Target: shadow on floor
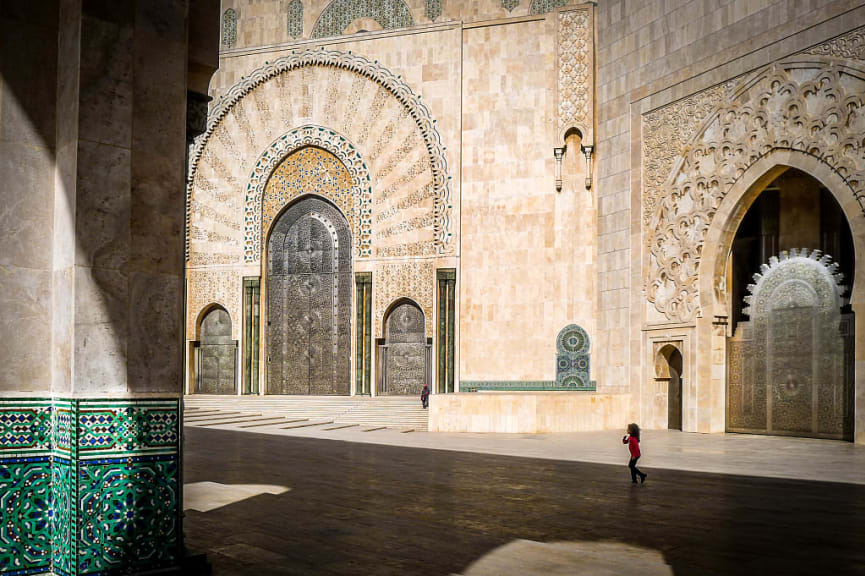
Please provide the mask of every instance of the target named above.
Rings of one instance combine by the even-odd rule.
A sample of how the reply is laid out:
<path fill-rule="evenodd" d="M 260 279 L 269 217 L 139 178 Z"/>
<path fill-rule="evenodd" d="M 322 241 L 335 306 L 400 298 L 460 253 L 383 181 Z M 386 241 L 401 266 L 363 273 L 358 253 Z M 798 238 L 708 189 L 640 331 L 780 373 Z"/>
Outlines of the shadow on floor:
<path fill-rule="evenodd" d="M 185 482 L 279 485 L 291 489 L 281 495 L 263 494 L 204 513 L 187 510 L 184 528 L 190 550 L 207 553 L 217 575 L 440 575 L 461 574 L 496 549 L 519 540 L 543 543 L 616 542 L 660 553 L 676 575 L 865 574 L 865 486 L 646 469 L 650 476 L 645 486 L 632 486 L 625 463 L 618 466 L 431 450 L 188 428 L 185 432 Z"/>

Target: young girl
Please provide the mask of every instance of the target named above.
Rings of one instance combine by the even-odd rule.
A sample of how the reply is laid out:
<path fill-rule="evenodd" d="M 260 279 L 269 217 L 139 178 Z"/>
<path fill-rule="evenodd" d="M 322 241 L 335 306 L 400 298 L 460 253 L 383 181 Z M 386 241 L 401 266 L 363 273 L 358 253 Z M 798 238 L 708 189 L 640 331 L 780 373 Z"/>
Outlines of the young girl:
<path fill-rule="evenodd" d="M 645 482 L 647 475 L 639 470 L 636 466 L 636 464 L 641 455 L 639 446 L 640 438 L 640 427 L 635 423 L 630 423 L 627 428 L 627 433 L 622 440 L 622 444 L 628 444 L 630 455 L 631 457 L 628 466 L 629 467 L 633 483 L 637 484 L 637 476 L 639 476 L 641 483 Z"/>

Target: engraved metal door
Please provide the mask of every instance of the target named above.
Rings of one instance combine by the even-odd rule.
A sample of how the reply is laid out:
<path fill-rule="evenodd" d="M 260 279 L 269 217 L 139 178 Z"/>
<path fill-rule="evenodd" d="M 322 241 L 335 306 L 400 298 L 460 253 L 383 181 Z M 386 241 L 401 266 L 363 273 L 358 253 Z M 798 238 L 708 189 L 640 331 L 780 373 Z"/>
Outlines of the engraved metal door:
<path fill-rule="evenodd" d="M 196 393 L 213 394 L 236 394 L 235 380 L 236 370 L 236 343 L 232 338 L 232 328 L 230 316 L 227 311 L 221 308 L 213 308 L 204 318 L 201 325 L 201 337 L 197 357 L 197 366 Z"/>
<path fill-rule="evenodd" d="M 383 395 L 420 395 L 424 385 L 428 383 L 429 359 L 425 334 L 425 322 L 423 313 L 418 306 L 407 301 L 399 304 L 391 310 L 386 321 L 386 343 L 382 352 L 384 368 L 378 392 Z"/>
<path fill-rule="evenodd" d="M 268 242 L 267 305 L 267 392 L 273 394 L 347 395 L 350 391 L 350 309 L 351 285 L 351 238 L 347 221 L 337 209 L 325 201 L 315 198 L 307 198 L 290 207 L 275 224 Z"/>

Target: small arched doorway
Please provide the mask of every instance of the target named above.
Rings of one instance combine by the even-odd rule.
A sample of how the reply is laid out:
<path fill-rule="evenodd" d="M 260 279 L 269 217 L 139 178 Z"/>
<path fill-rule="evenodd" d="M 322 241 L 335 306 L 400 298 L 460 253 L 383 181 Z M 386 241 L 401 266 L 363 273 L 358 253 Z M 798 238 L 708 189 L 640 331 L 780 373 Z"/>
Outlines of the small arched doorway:
<path fill-rule="evenodd" d="M 385 319 L 385 341 L 379 345 L 378 395 L 420 395 L 424 385 L 430 383 L 430 364 L 431 344 L 425 336 L 425 317 L 420 307 L 411 300 L 405 299 L 395 302 L 387 313 Z"/>
<path fill-rule="evenodd" d="M 678 347 L 672 344 L 667 344 L 659 351 L 656 360 L 656 380 L 660 383 L 666 383 L 667 393 L 667 429 L 682 430 L 682 415 L 683 411 L 682 394 L 683 357 Z"/>
<path fill-rule="evenodd" d="M 350 342 L 352 247 L 350 228 L 347 219 L 335 206 L 321 198 L 308 196 L 294 203 L 277 218 L 267 243 L 267 282 L 266 286 L 267 316 L 267 393 L 272 394 L 345 395 L 350 394 Z"/>
<path fill-rule="evenodd" d="M 200 337 L 196 350 L 196 366 L 195 393 L 204 394 L 236 394 L 236 368 L 237 342 L 232 339 L 232 323 L 229 313 L 223 308 L 219 306 L 214 306 L 204 314 L 200 324 Z"/>
<path fill-rule="evenodd" d="M 821 183 L 803 171 L 791 168 L 780 174 L 763 189 L 748 208 L 737 229 L 727 262 L 726 276 L 730 329 L 727 340 L 726 423 L 727 431 L 777 435 L 790 435 L 840 439 L 852 439 L 855 346 L 853 313 L 848 301 L 855 260 L 852 236 L 848 221 L 834 196 Z"/>

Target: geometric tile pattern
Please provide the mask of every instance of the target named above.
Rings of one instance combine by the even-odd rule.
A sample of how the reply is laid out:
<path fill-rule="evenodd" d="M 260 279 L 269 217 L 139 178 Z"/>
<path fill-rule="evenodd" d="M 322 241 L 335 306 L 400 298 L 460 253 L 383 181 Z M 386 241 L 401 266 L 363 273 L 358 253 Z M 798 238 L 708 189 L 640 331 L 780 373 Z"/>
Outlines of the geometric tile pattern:
<path fill-rule="evenodd" d="M 77 573 L 81 574 L 158 569 L 172 565 L 177 559 L 179 550 L 178 481 L 178 459 L 175 455 L 87 460 L 79 463 L 77 511 L 78 516 Z"/>
<path fill-rule="evenodd" d="M 369 18 L 374 20 L 386 30 L 413 26 L 413 18 L 410 10 L 402 0 L 333 0 L 324 10 L 316 23 L 311 36 L 313 38 L 324 38 L 342 35 L 351 23 L 362 18 Z"/>
<path fill-rule="evenodd" d="M 560 388 L 582 390 L 594 390 L 594 386 L 590 379 L 590 340 L 585 330 L 576 324 L 571 324 L 562 329 L 557 337 L 556 344 L 556 386 Z"/>
<path fill-rule="evenodd" d="M 35 402 L 26 402 L 18 401 L 13 404 L 4 403 L 0 404 L 0 453 L 16 452 L 49 451 L 51 446 L 52 424 L 52 407 L 49 401 Z"/>
<path fill-rule="evenodd" d="M 292 0 L 288 6 L 288 32 L 290 37 L 294 39 L 298 38 L 302 35 L 303 29 L 303 6 L 301 0 Z"/>
<path fill-rule="evenodd" d="M 426 0 L 426 15 L 430 20 L 434 21 L 441 16 L 442 12 L 442 0 Z"/>
<path fill-rule="evenodd" d="M 120 406 L 109 404 L 89 404 L 79 407 L 78 418 L 79 429 L 78 436 L 79 455 L 102 454 L 113 452 L 129 453 L 153 449 L 177 447 L 179 430 L 178 421 L 179 415 L 176 409 L 176 402 L 158 402 L 154 403 Z"/>
<path fill-rule="evenodd" d="M 51 551 L 51 536 L 49 522 L 49 515 L 51 496 L 51 462 L 48 456 L 7 459 L 0 461 L 0 532 L 0 574 L 27 574 L 43 572 L 50 569 Z"/>
<path fill-rule="evenodd" d="M 0 575 L 38 574 L 49 571 L 65 576 L 151 570 L 176 564 L 180 547 L 179 474 L 179 400 L 5 399 L 0 402 Z"/>
<path fill-rule="evenodd" d="M 556 8 L 564 6 L 568 4 L 569 0 L 533 0 L 530 9 L 530 14 L 536 15 L 550 12 Z"/>

